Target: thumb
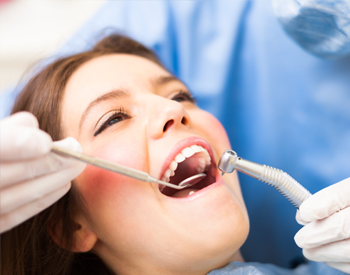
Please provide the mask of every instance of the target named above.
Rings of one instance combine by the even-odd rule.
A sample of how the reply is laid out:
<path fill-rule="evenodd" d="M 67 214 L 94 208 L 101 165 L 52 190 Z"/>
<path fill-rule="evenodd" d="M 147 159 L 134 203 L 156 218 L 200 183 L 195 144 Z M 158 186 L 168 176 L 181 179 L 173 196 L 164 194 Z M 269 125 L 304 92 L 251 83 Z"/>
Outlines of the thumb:
<path fill-rule="evenodd" d="M 51 137 L 45 132 L 39 129 L 38 128 L 38 121 L 33 115 L 27 112 L 21 112 L 10 116 L 0 121 L 0 162 L 13 161 L 18 161 L 40 157 L 46 154 L 50 151 L 52 143 Z"/>
<path fill-rule="evenodd" d="M 323 189 L 313 195 L 301 204 L 299 210 L 299 214 L 301 219 L 306 222 L 310 222 L 328 217 L 336 212 L 341 210 L 349 206 L 350 202 L 350 178 L 347 179 Z"/>
<path fill-rule="evenodd" d="M 37 119 L 34 115 L 30 113 L 25 111 L 21 111 L 21 112 L 16 113 L 7 117 L 2 120 L 1 121 L 1 125 L 2 127 L 21 126 L 31 127 L 35 128 L 39 128 L 39 124 Z"/>
<path fill-rule="evenodd" d="M 299 208 L 296 213 L 296 217 L 295 217 L 297 222 L 301 225 L 305 225 L 309 223 L 305 221 L 301 218 Z"/>

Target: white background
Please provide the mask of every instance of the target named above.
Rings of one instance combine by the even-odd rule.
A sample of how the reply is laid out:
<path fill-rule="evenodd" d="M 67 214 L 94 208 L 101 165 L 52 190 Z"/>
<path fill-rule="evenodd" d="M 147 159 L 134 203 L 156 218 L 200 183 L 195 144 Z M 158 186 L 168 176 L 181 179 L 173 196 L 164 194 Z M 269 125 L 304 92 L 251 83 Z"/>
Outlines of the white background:
<path fill-rule="evenodd" d="M 41 59 L 49 56 L 53 53 L 73 35 L 85 21 L 89 19 L 102 5 L 106 1 L 102 0 L 13 0 L 0 4 L 0 93 L 7 87 L 16 85 L 20 78 L 29 67 Z"/>

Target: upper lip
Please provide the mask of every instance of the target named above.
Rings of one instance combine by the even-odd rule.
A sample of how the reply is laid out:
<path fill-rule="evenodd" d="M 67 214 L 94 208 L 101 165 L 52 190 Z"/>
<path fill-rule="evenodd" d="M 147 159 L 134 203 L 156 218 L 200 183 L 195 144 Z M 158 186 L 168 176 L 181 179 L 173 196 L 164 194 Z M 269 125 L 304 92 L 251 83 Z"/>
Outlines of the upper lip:
<path fill-rule="evenodd" d="M 171 151 L 166 158 L 161 170 L 161 172 L 158 178 L 161 179 L 165 172 L 168 168 L 170 164 L 175 158 L 183 149 L 192 145 L 197 145 L 202 147 L 207 150 L 211 159 L 212 164 L 215 163 L 214 153 L 212 148 L 208 142 L 202 138 L 200 137 L 192 136 L 194 137 L 189 137 L 184 139 L 180 141 L 173 147 Z"/>

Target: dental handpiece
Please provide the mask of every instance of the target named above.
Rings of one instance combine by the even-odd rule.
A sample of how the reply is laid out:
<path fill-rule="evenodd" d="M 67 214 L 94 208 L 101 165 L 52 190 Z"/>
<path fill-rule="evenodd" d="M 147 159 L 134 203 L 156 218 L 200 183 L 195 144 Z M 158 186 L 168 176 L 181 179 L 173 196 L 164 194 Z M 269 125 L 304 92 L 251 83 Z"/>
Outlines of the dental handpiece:
<path fill-rule="evenodd" d="M 248 175 L 270 185 L 274 187 L 297 208 L 308 198 L 311 196 L 311 193 L 299 183 L 289 175 L 283 171 L 275 168 L 264 165 L 259 164 L 251 161 L 245 160 L 237 156 L 236 152 L 230 150 L 226 150 L 221 157 L 219 161 L 218 166 L 219 170 L 222 171 L 222 175 L 225 173 L 232 173 L 236 168 L 236 170 Z"/>

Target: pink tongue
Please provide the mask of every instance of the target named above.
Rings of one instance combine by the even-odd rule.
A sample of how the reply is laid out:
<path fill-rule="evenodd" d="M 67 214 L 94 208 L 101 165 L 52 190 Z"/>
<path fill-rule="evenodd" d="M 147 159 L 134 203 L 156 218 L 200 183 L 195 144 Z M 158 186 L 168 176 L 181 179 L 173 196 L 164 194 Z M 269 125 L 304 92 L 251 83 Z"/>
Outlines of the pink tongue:
<path fill-rule="evenodd" d="M 185 197 L 189 196 L 189 193 L 192 191 L 198 191 L 198 189 L 190 189 L 192 188 L 189 189 L 181 190 L 172 195 L 172 197 L 182 198 Z"/>

